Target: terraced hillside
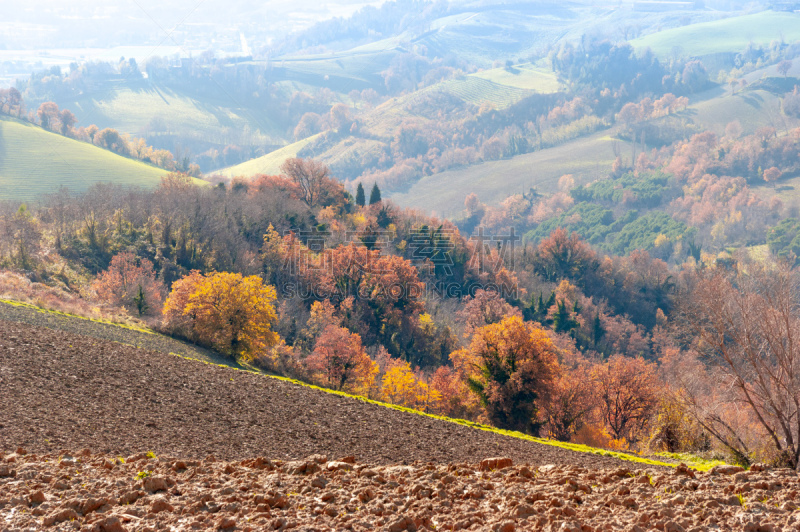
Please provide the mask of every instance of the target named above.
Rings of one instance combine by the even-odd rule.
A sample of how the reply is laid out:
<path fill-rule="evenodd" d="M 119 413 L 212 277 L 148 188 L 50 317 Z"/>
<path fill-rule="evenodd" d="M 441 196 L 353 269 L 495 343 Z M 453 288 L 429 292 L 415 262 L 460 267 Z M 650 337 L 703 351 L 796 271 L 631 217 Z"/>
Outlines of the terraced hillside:
<path fill-rule="evenodd" d="M 93 183 L 108 182 L 126 186 L 152 187 L 159 184 L 161 178 L 167 171 L 121 156 L 87 143 L 82 142 L 55 134 L 33 125 L 3 116 L 0 120 L 0 200 L 30 201 L 56 191 L 63 186 L 74 192 L 86 191 Z"/>

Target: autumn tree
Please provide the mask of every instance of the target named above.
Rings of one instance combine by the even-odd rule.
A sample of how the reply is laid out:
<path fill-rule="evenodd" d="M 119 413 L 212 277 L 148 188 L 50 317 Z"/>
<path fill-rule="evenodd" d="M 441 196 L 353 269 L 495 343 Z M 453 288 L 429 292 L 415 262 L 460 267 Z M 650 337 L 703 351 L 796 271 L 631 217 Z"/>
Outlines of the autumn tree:
<path fill-rule="evenodd" d="M 25 105 L 21 93 L 16 88 L 12 87 L 7 89 L 0 89 L 0 113 L 7 114 L 7 115 L 21 117 L 24 111 Z"/>
<path fill-rule="evenodd" d="M 624 439 L 630 443 L 635 442 L 640 436 L 643 429 L 653 414 L 658 404 L 658 393 L 659 385 L 655 364 L 640 357 L 636 358 L 614 355 L 606 363 L 595 366 L 592 370 L 592 380 L 600 400 L 599 405 L 602 417 L 608 431 L 618 440 Z"/>
<path fill-rule="evenodd" d="M 377 364 L 371 360 L 364 349 L 359 335 L 351 332 L 345 328 L 332 325 L 328 325 L 321 334 L 317 341 L 313 352 L 305 361 L 307 366 L 324 385 L 337 390 L 343 390 L 355 393 L 364 393 L 372 384 L 378 372 Z"/>
<path fill-rule="evenodd" d="M 56 126 L 59 122 L 60 114 L 58 105 L 53 102 L 46 102 L 41 104 L 37 111 L 38 118 L 42 127 L 49 130 L 55 130 Z"/>
<path fill-rule="evenodd" d="M 597 394 L 591 379 L 589 362 L 583 359 L 581 355 L 574 353 L 566 353 L 562 364 L 560 373 L 554 381 L 549 399 L 543 406 L 544 416 L 546 420 L 546 427 L 548 436 L 560 441 L 569 441 L 584 425 L 589 419 L 597 403 Z"/>
<path fill-rule="evenodd" d="M 495 291 L 490 291 L 479 289 L 476 292 L 474 297 L 468 296 L 464 299 L 464 306 L 457 314 L 464 326 L 464 333 L 466 337 L 470 337 L 476 329 L 488 325 L 500 322 L 505 318 L 511 316 L 522 316 L 519 310 L 512 306 Z"/>
<path fill-rule="evenodd" d="M 469 216 L 473 216 L 481 207 L 478 195 L 473 192 L 467 195 L 465 199 L 464 206 Z"/>
<path fill-rule="evenodd" d="M 557 350 L 544 330 L 515 316 L 511 316 L 498 323 L 482 327 L 475 332 L 468 348 L 451 354 L 451 360 L 463 368 L 468 368 L 466 383 L 485 409 L 489 420 L 498 427 L 534 434 L 538 434 L 542 421 L 539 417 L 539 409 L 549 396 L 558 371 Z"/>
<path fill-rule="evenodd" d="M 301 140 L 317 133 L 320 131 L 321 122 L 321 118 L 318 114 L 311 112 L 306 112 L 301 118 L 294 130 L 294 136 L 296 140 Z"/>
<path fill-rule="evenodd" d="M 111 128 L 106 128 L 95 133 L 93 140 L 94 144 L 98 146 L 123 156 L 129 156 L 130 152 L 128 142 L 120 135 L 118 131 Z"/>
<path fill-rule="evenodd" d="M 698 60 L 693 60 L 686 63 L 681 76 L 681 82 L 689 92 L 697 92 L 705 87 L 708 83 L 708 73 L 703 63 Z"/>
<path fill-rule="evenodd" d="M 781 170 L 776 167 L 770 167 L 763 171 L 763 177 L 764 181 L 773 185 L 780 178 L 782 174 Z"/>
<path fill-rule="evenodd" d="M 60 127 L 59 131 L 62 135 L 67 136 L 72 132 L 73 126 L 77 123 L 77 119 L 72 112 L 67 109 L 64 109 L 60 112 L 59 117 Z"/>
<path fill-rule="evenodd" d="M 26 204 L 21 204 L 16 211 L 5 216 L 0 213 L 0 263 L 4 263 L 6 258 L 10 259 L 10 263 L 16 267 L 25 270 L 34 270 L 36 258 L 42 247 L 42 230 L 41 223 L 28 208 Z"/>
<path fill-rule="evenodd" d="M 696 339 L 694 349 L 705 363 L 714 389 L 730 390 L 732 395 L 724 399 L 730 408 L 745 406 L 774 449 L 780 461 L 796 470 L 800 465 L 800 345 L 800 276 L 790 265 L 749 263 L 740 271 L 714 270 L 702 274 L 685 299 L 681 310 L 686 329 Z M 740 432 L 718 412 L 703 408 L 698 399 L 693 403 L 698 420 L 709 433 L 743 459 L 750 459 L 755 452 Z"/>
<path fill-rule="evenodd" d="M 430 391 L 428 385 L 417 378 L 408 362 L 393 358 L 381 380 L 381 398 L 387 402 L 411 408 L 424 408 L 429 401 Z"/>
<path fill-rule="evenodd" d="M 360 333 L 368 343 L 382 343 L 395 356 L 403 356 L 416 365 L 424 366 L 426 362 L 417 358 L 421 354 L 409 341 L 410 331 L 424 307 L 421 299 L 424 287 L 419 279 L 417 270 L 411 262 L 398 256 L 384 256 L 377 250 L 370 250 L 363 246 L 349 244 L 326 250 L 316 258 L 312 268 L 301 274 L 319 299 L 329 299 L 338 307 L 345 318 L 345 325 L 351 330 Z"/>
<path fill-rule="evenodd" d="M 301 189 L 301 199 L 311 208 L 321 205 L 325 206 L 331 198 L 327 197 L 335 191 L 337 185 L 330 177 L 330 172 L 327 166 L 320 162 L 308 159 L 290 158 L 285 161 L 281 167 L 281 171 L 295 183 Z"/>
<path fill-rule="evenodd" d="M 786 77 L 789 71 L 792 67 L 792 61 L 790 60 L 783 60 L 778 64 L 777 69 L 780 74 L 785 77 Z"/>
<path fill-rule="evenodd" d="M 298 332 L 297 337 L 294 341 L 294 346 L 309 352 L 313 351 L 315 345 L 322 334 L 328 326 L 333 325 L 340 327 L 343 321 L 334 305 L 328 300 L 313 302 L 310 309 L 310 315 L 304 327 Z"/>
<path fill-rule="evenodd" d="M 253 357 L 278 341 L 278 335 L 272 330 L 277 318 L 275 309 L 276 293 L 272 286 L 265 285 L 259 276 L 245 277 L 237 273 L 212 273 L 206 276 L 194 272 L 175 283 L 171 292 L 164 305 L 165 322 L 168 326 L 179 323 L 188 318 L 190 336 L 198 342 L 211 346 L 222 353 L 237 357 Z"/>
<path fill-rule="evenodd" d="M 570 236 L 565 229 L 559 227 L 540 243 L 536 251 L 536 261 L 535 265 L 536 271 L 548 280 L 553 281 L 564 279 L 583 279 L 586 273 L 596 270 L 599 265 L 596 254 L 574 231 Z"/>
<path fill-rule="evenodd" d="M 429 387 L 437 396 L 432 408 L 434 412 L 452 417 L 463 419 L 474 419 L 481 408 L 476 395 L 472 393 L 466 383 L 466 377 L 456 370 L 448 366 L 440 366 L 433 374 L 429 382 Z M 462 369 L 471 371 L 470 366 Z"/>
<path fill-rule="evenodd" d="M 164 296 L 165 288 L 163 282 L 156 277 L 152 262 L 146 259 L 140 259 L 130 252 L 118 253 L 113 257 L 108 269 L 100 274 L 92 286 L 100 300 L 118 306 L 123 306 L 131 310 L 135 309 L 139 316 L 146 315 L 153 315 L 159 313 Z"/>

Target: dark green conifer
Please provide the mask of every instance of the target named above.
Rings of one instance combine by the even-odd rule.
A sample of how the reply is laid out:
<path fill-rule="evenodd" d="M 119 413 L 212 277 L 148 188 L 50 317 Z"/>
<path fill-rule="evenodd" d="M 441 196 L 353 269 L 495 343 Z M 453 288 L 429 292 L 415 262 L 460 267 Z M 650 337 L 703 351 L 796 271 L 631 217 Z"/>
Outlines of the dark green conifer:
<path fill-rule="evenodd" d="M 568 333 L 578 326 L 577 321 L 572 317 L 571 313 L 563 300 L 557 300 L 557 309 L 553 316 L 553 328 L 556 333 Z"/>
<path fill-rule="evenodd" d="M 356 195 L 355 199 L 356 205 L 361 207 L 365 206 L 365 194 L 363 186 L 359 181 L 357 188 Z"/>
<path fill-rule="evenodd" d="M 600 318 L 599 312 L 597 312 L 594 318 L 592 327 L 592 331 L 593 341 L 596 346 L 605 334 L 605 331 L 602 325 Z"/>
<path fill-rule="evenodd" d="M 380 190 L 377 185 L 378 184 L 374 184 L 370 194 L 369 205 L 373 205 L 377 203 L 381 202 L 381 195 Z"/>

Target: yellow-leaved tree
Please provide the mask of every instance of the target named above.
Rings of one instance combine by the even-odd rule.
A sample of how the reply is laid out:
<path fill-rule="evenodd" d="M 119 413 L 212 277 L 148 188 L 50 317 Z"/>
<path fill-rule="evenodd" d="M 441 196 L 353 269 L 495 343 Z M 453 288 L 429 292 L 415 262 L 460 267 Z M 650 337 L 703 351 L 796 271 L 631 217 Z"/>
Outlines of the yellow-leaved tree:
<path fill-rule="evenodd" d="M 206 275 L 194 271 L 189 275 L 174 283 L 172 290 L 164 305 L 165 324 L 169 327 L 182 327 L 189 337 L 200 343 L 208 345 L 221 352 L 232 356 L 249 358 L 275 344 L 279 338 L 272 328 L 277 319 L 275 307 L 276 293 L 274 287 L 264 284 L 259 276 L 244 277 L 240 274 L 223 272 Z"/>
<path fill-rule="evenodd" d="M 432 389 L 415 375 L 409 363 L 398 359 L 392 359 L 383 377 L 381 385 L 381 396 L 384 401 L 394 404 L 427 411 L 431 405 L 441 400 L 441 396 L 437 391 Z"/>

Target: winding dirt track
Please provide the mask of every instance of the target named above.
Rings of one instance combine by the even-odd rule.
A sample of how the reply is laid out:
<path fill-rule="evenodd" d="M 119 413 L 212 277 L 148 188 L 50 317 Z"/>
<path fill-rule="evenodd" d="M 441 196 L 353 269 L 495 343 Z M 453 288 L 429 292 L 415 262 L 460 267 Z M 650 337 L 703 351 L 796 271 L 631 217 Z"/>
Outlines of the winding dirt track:
<path fill-rule="evenodd" d="M 93 451 L 122 456 L 150 450 L 162 455 L 202 458 L 211 455 L 232 461 L 264 455 L 273 459 L 299 459 L 317 453 L 333 456 L 354 455 L 360 463 L 399 464 L 417 461 L 441 463 L 470 462 L 493 456 L 508 456 L 516 463 L 577 465 L 585 467 L 617 467 L 622 463 L 612 458 L 575 452 L 516 439 L 330 394 L 268 377 L 205 364 L 154 351 L 139 349 L 67 332 L 0 320 L 0 449 L 9 452 L 21 446 L 31 452 L 44 453 L 64 449 L 89 448 Z"/>

